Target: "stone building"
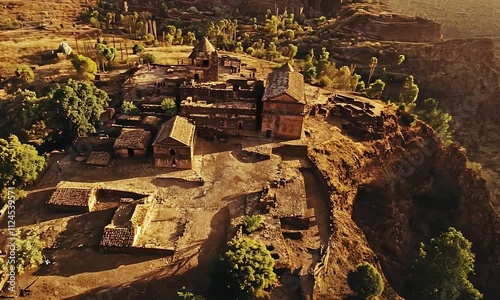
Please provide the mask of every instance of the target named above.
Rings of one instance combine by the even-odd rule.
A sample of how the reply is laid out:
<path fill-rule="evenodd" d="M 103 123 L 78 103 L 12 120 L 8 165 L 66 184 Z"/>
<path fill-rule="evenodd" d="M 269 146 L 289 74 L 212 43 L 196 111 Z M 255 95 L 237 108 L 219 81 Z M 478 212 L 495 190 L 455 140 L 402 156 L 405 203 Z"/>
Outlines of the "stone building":
<path fill-rule="evenodd" d="M 128 128 L 124 128 L 121 132 L 120 136 L 116 140 L 113 146 L 114 153 L 116 157 L 120 158 L 137 157 L 146 157 L 151 138 L 151 132 L 145 130 L 140 128 L 136 128 L 132 129 Z"/>
<path fill-rule="evenodd" d="M 259 126 L 259 108 L 264 88 L 263 82 L 259 80 L 244 78 L 230 79 L 225 82 L 207 83 L 193 85 L 188 83 L 181 86 L 179 90 L 181 102 L 180 107 L 180 115 L 193 120 L 201 134 L 205 128 L 206 130 L 211 128 L 220 130 L 228 134 L 243 134 L 257 133 Z"/>
<path fill-rule="evenodd" d="M 172 167 L 186 169 L 191 169 L 194 151 L 195 125 L 188 121 L 186 118 L 175 116 L 162 125 L 153 143 L 153 149 L 155 166 L 162 167 Z"/>
<path fill-rule="evenodd" d="M 56 188 L 51 196 L 46 203 L 47 207 L 51 210 L 55 212 L 74 213 L 86 213 L 92 211 L 94 206 L 97 202 L 96 193 L 96 189 L 70 188 Z"/>
<path fill-rule="evenodd" d="M 129 198 L 122 198 L 117 209 L 114 214 L 111 223 L 107 225 L 104 229 L 100 245 L 101 251 L 118 252 L 125 248 L 132 247 L 135 245 L 140 235 L 147 227 L 151 221 L 152 217 L 152 197 L 149 196 L 144 198 L 136 200 Z"/>
<path fill-rule="evenodd" d="M 267 85 L 262 100 L 263 104 L 261 133 L 270 138 L 273 137 L 291 139 L 299 139 L 302 133 L 304 117 L 305 117 L 305 84 L 303 75 L 295 71 L 291 65 L 288 63 L 268 74 Z"/>
<path fill-rule="evenodd" d="M 198 82 L 215 81 L 219 80 L 219 55 L 215 48 L 206 37 L 197 42 L 199 43 L 193 48 L 192 52 L 188 58 L 190 62 L 189 64 L 189 68 L 193 76 L 194 80 Z"/>

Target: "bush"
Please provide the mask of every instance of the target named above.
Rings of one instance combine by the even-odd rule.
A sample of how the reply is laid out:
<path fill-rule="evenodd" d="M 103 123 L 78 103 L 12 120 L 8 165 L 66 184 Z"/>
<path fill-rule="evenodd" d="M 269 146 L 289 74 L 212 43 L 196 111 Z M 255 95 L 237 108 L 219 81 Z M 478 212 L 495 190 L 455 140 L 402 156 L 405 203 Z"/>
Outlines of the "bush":
<path fill-rule="evenodd" d="M 167 97 L 169 98 L 165 98 L 161 103 L 161 106 L 167 115 L 171 116 L 176 114 L 177 112 L 176 104 L 174 98 Z"/>
<path fill-rule="evenodd" d="M 20 78 L 23 82 L 24 83 L 31 83 L 33 82 L 35 77 L 34 74 L 33 70 L 28 66 L 26 65 L 21 65 L 16 68 L 15 73 L 16 77 Z"/>
<path fill-rule="evenodd" d="M 156 63 L 157 59 L 156 58 L 153 54 L 149 53 L 142 53 L 140 57 L 142 60 L 143 64 L 152 64 Z"/>
<path fill-rule="evenodd" d="M 134 54 L 139 54 L 144 51 L 145 48 L 144 47 L 141 43 L 139 43 L 135 44 L 132 48 L 133 55 Z"/>
<path fill-rule="evenodd" d="M 124 101 L 122 107 L 122 112 L 123 114 L 132 115 L 136 115 L 140 113 L 140 111 L 136 105 L 131 101 Z"/>
<path fill-rule="evenodd" d="M 371 299 L 376 296 L 378 296 L 382 293 L 384 288 L 384 284 L 382 278 L 380 274 L 374 266 L 368 263 L 363 263 L 357 267 L 355 271 L 351 271 L 348 275 L 348 284 L 351 289 L 355 292 L 357 296 L 363 299 Z"/>
<path fill-rule="evenodd" d="M 78 75 L 87 80 L 92 80 L 95 78 L 95 74 L 97 74 L 97 64 L 91 59 L 82 55 L 78 54 L 72 54 L 71 57 L 71 62 L 76 70 Z"/>
<path fill-rule="evenodd" d="M 181 291 L 177 292 L 177 297 L 174 299 L 179 300 L 205 300 L 205 298 L 199 295 L 196 295 L 191 292 L 187 291 L 185 287 L 183 287 Z"/>
<path fill-rule="evenodd" d="M 378 79 L 374 82 L 375 83 L 370 84 L 369 88 L 365 89 L 363 92 L 368 98 L 373 99 L 380 99 L 385 88 L 385 84 L 382 80 Z"/>
<path fill-rule="evenodd" d="M 262 223 L 264 219 L 261 215 L 253 215 L 251 216 L 247 216 L 244 220 L 242 226 L 243 224 L 243 229 L 245 233 L 249 234 L 258 230 L 262 227 Z"/>

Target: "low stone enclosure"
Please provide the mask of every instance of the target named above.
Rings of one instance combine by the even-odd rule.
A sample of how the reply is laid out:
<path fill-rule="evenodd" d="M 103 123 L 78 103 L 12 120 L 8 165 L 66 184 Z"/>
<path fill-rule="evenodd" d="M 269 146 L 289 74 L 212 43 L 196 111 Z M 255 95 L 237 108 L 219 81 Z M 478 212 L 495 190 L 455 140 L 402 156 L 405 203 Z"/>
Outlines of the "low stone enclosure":
<path fill-rule="evenodd" d="M 164 248 L 145 245 L 138 245 L 137 242 L 142 233 L 146 230 L 156 212 L 157 200 L 155 195 L 144 195 L 126 191 L 92 188 L 84 188 L 66 187 L 67 183 L 63 182 L 54 191 L 45 204 L 51 213 L 74 213 L 78 214 L 87 213 L 92 213 L 99 202 L 112 202 L 117 203 L 117 207 L 112 219 L 111 223 L 104 227 L 99 249 L 103 252 L 120 253 L 130 253 L 162 255 L 174 255 L 174 248 Z"/>
<path fill-rule="evenodd" d="M 326 196 L 330 194 L 327 184 L 319 170 L 309 158 L 307 145 L 285 143 L 270 150 L 271 159 L 281 158 L 273 175 L 275 179 L 263 185 L 262 191 L 246 194 L 243 215 L 238 215 L 231 219 L 231 224 L 228 231 L 228 239 L 244 235 L 242 222 L 246 216 L 259 215 L 263 218 L 261 229 L 249 234 L 254 239 L 261 241 L 271 253 L 275 261 L 275 272 L 281 276 L 289 276 L 295 279 L 305 300 L 309 296 L 307 287 L 314 278 L 324 270 L 330 251 L 329 240 L 334 228 L 331 204 L 328 197 L 321 198 L 323 211 L 327 219 L 326 224 L 319 219 L 317 206 L 312 213 L 308 197 L 299 193 L 310 192 L 302 190 L 306 179 L 304 173 L 310 174 L 319 185 L 311 188 L 324 190 Z M 302 254 L 298 257 L 290 256 L 290 247 L 298 246 L 307 248 L 307 253 Z M 313 243 L 310 229 L 316 226 L 323 237 L 317 237 L 318 242 Z M 311 256 L 309 262 L 305 264 L 303 258 Z M 304 180 L 297 178 L 302 175 Z M 251 150 L 246 150 L 254 155 Z"/>

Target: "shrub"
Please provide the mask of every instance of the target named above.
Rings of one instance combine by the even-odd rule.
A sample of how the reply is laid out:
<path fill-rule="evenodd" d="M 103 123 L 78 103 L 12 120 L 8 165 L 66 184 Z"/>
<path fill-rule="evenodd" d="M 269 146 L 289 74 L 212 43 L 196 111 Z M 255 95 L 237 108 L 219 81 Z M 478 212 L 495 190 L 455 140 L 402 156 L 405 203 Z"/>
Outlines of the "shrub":
<path fill-rule="evenodd" d="M 205 300 L 205 298 L 199 295 L 196 295 L 191 292 L 187 291 L 185 287 L 183 287 L 181 291 L 177 292 L 177 297 L 174 299 L 179 300 Z"/>
<path fill-rule="evenodd" d="M 258 230 L 262 227 L 262 223 L 264 219 L 261 215 L 253 215 L 251 216 L 247 216 L 244 220 L 242 226 L 243 224 L 243 229 L 245 233 L 249 234 Z"/>
<path fill-rule="evenodd" d="M 153 54 L 149 53 L 142 53 L 140 57 L 142 60 L 143 64 L 151 64 L 156 63 L 157 59 L 156 58 Z"/>
<path fill-rule="evenodd" d="M 169 98 L 165 98 L 161 103 L 161 106 L 167 115 L 171 116 L 176 114 L 177 112 L 176 104 L 174 98 L 167 97 Z"/>
<path fill-rule="evenodd" d="M 385 84 L 382 80 L 378 79 L 374 82 L 375 83 L 370 84 L 369 88 L 364 90 L 364 94 L 369 98 L 374 99 L 380 99 L 385 88 Z"/>
<path fill-rule="evenodd" d="M 23 82 L 24 83 L 31 83 L 33 82 L 35 77 L 34 74 L 33 70 L 28 66 L 26 65 L 21 65 L 16 68 L 15 73 L 16 77 L 20 78 Z"/>
<path fill-rule="evenodd" d="M 382 293 L 384 288 L 384 284 L 382 278 L 380 274 L 374 266 L 368 263 L 363 263 L 357 267 L 355 271 L 351 271 L 348 275 L 348 284 L 351 289 L 357 294 L 357 296 L 363 299 L 371 299 L 376 296 L 378 296 Z"/>
<path fill-rule="evenodd" d="M 136 105 L 131 101 L 124 101 L 122 107 L 122 112 L 123 114 L 132 115 L 136 115 L 140 113 L 140 111 Z"/>
<path fill-rule="evenodd" d="M 71 57 L 71 62 L 76 70 L 78 75 L 87 80 L 92 80 L 95 78 L 95 74 L 97 74 L 97 64 L 91 59 L 82 55 L 78 54 L 72 54 Z"/>
<path fill-rule="evenodd" d="M 145 48 L 144 47 L 141 43 L 139 43 L 135 44 L 132 48 L 133 55 L 134 54 L 139 54 L 144 51 Z"/>

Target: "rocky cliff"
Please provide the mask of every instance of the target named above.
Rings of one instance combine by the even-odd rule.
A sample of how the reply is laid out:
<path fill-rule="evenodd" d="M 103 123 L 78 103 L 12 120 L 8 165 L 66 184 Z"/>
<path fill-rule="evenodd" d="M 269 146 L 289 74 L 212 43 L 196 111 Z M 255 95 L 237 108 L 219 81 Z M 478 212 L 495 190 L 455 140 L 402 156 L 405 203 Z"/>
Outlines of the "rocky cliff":
<path fill-rule="evenodd" d="M 417 253 L 420 242 L 425 242 L 450 226 L 457 228 L 473 243 L 473 250 L 476 254 L 476 275 L 471 280 L 485 295 L 485 299 L 493 299 L 499 292 L 497 283 L 500 279 L 496 270 L 500 269 L 500 218 L 489 203 L 489 194 L 484 180 L 466 166 L 467 158 L 455 145 L 445 148 L 431 128 L 419 122 L 413 127 L 401 126 L 397 115 L 389 110 L 385 112 L 385 138 L 362 142 L 354 142 L 355 137 L 339 136 L 311 149 L 309 154 L 323 175 L 331 191 L 330 201 L 333 208 L 334 226 L 326 272 L 317 276 L 314 294 L 319 299 L 342 299 L 351 293 L 345 283 L 348 271 L 354 268 L 356 264 L 366 261 L 379 265 L 390 285 L 383 294 L 383 299 L 398 299 L 396 292 L 403 297 L 407 292 L 409 268 Z"/>

